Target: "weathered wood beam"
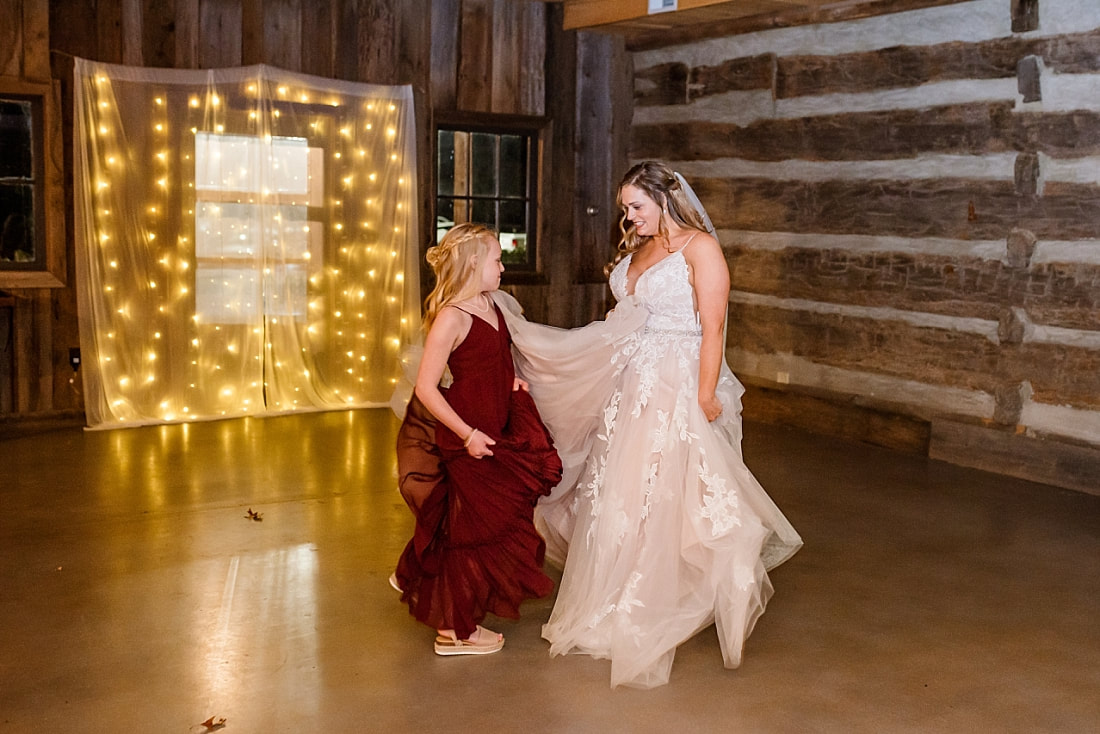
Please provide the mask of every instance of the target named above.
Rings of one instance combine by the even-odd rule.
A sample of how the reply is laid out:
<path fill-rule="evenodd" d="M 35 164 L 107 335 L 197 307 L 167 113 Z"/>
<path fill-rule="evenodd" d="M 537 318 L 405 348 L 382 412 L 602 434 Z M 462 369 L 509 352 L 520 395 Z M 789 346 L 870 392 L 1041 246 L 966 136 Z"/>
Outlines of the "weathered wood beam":
<path fill-rule="evenodd" d="M 731 286 L 734 290 L 792 299 L 819 300 L 837 304 L 887 308 L 998 321 L 1008 308 L 1021 307 L 1034 323 L 1073 329 L 1095 329 L 1100 311 L 1100 265 L 1088 263 L 1034 263 L 1029 266 L 1012 267 L 1001 260 L 927 253 L 790 248 L 777 250 L 743 248 L 735 242 L 725 247 L 731 273 Z"/>
<path fill-rule="evenodd" d="M 563 28 L 567 30 L 585 29 L 651 17 L 648 0 L 564 0 Z M 822 5 L 833 0 L 741 0 L 735 3 L 728 0 L 678 0 L 676 12 L 652 14 L 664 19 L 676 13 L 710 7 L 722 7 L 727 14 L 739 16 L 792 8 L 799 10 Z"/>
<path fill-rule="evenodd" d="M 827 2 L 807 2 L 767 7 L 755 7 L 752 12 L 740 12 L 726 19 L 716 20 L 712 18 L 696 23 L 654 28 L 637 27 L 633 28 L 624 27 L 622 31 L 627 37 L 627 46 L 632 52 L 683 44 L 706 39 L 726 37 L 765 30 L 803 25 L 814 25 L 855 20 L 886 14 L 954 4 L 970 0 L 852 0 L 837 2 L 831 0 Z M 742 3 L 741 11 L 748 8 Z"/>
<path fill-rule="evenodd" d="M 835 396 L 814 395 L 802 388 L 776 387 L 759 385 L 747 380 L 743 399 L 745 420 L 797 427 L 845 440 L 860 441 L 893 450 L 920 455 L 927 454 L 931 431 L 929 421 L 854 404 L 849 400 L 839 399 Z"/>
<path fill-rule="evenodd" d="M 716 227 L 765 232 L 859 234 L 985 240 L 1006 239 L 1013 228 L 1025 228 L 1040 238 L 1069 239 L 1100 239 L 1100 187 L 1066 183 L 1060 196 L 1020 197 L 1013 183 L 984 180 L 945 179 L 936 181 L 842 180 L 815 182 L 762 179 L 729 179 L 703 178 L 692 181 Z"/>
<path fill-rule="evenodd" d="M 928 454 L 930 458 L 1028 480 L 1073 489 L 1092 494 L 1100 494 L 1100 452 L 1096 448 L 1076 445 L 1039 436 L 1022 435 L 1013 427 L 1006 429 L 946 420 L 933 420 Z"/>
<path fill-rule="evenodd" d="M 846 113 L 794 119 L 763 119 L 748 125 L 699 121 L 636 125 L 632 129 L 632 157 L 684 160 L 709 160 L 726 157 L 763 161 L 796 159 L 832 161 L 903 159 L 926 153 L 972 154 L 1013 151 L 1044 153 L 1056 158 L 1073 158 L 1100 154 L 1100 111 L 1014 113 L 1014 101 L 999 101 L 940 106 L 928 108 Z"/>
<path fill-rule="evenodd" d="M 1070 345 L 1043 343 L 996 343 L 978 334 L 911 324 L 898 320 L 864 318 L 841 314 L 790 310 L 763 305 L 732 302 L 729 311 L 729 346 L 759 354 L 787 354 L 826 366 L 936 385 L 980 391 L 1010 399 L 1012 390 L 1024 382 L 1030 382 L 1034 401 L 1094 410 L 1100 408 L 1100 351 Z"/>
<path fill-rule="evenodd" d="M 1016 76 L 1019 60 L 1031 56 L 1042 58 L 1044 67 L 1058 74 L 1100 72 L 1100 28 L 1089 32 L 1042 38 L 1010 37 L 970 44 L 954 42 L 929 46 L 902 46 L 866 52 L 828 56 L 794 56 L 779 58 L 769 55 L 728 59 L 716 65 L 704 65 L 691 68 L 679 63 L 666 63 L 637 71 L 636 104 L 645 106 L 685 104 L 695 99 L 725 92 L 772 88 L 773 81 L 776 99 L 843 93 L 861 93 L 879 90 L 912 87 L 941 81 L 1011 78 Z"/>
<path fill-rule="evenodd" d="M 970 79 L 1012 78 L 1016 76 L 1018 61 L 1028 56 L 1041 57 L 1047 68 L 1058 73 L 1080 73 L 1100 70 L 1100 30 L 1085 33 L 1042 38 L 1010 37 L 972 44 L 950 43 L 924 47 L 898 47 L 848 55 L 787 57 L 779 60 L 776 95 L 781 99 L 835 93 L 856 93 L 888 88 L 911 87 L 931 82 Z"/>

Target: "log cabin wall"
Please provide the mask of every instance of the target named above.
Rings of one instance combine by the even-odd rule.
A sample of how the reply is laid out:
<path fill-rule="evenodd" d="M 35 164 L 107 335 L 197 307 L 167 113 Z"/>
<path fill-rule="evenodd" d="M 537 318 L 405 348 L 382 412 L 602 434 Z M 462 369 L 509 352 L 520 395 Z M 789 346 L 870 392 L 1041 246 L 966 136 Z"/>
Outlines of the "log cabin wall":
<path fill-rule="evenodd" d="M 602 313 L 608 297 L 600 269 L 613 253 L 613 184 L 625 169 L 628 123 L 632 102 L 624 41 L 597 34 L 561 30 L 561 5 L 525 0 L 180 0 L 165 2 L 70 0 L 0 0 L 0 74 L 38 81 L 58 80 L 63 93 L 68 276 L 64 289 L 0 290 L 0 431 L 16 432 L 83 419 L 82 381 L 69 365 L 69 350 L 78 346 L 72 225 L 72 57 L 138 66 L 181 68 L 219 68 L 262 63 L 318 76 L 370 83 L 413 85 L 417 119 L 418 173 L 423 214 L 420 231 L 432 234 L 433 115 L 437 111 L 529 115 L 549 118 L 553 132 L 541 201 L 542 273 L 532 283 L 511 287 L 532 318 L 570 327 Z M 584 198 L 574 195 L 580 181 L 584 184 Z"/>
<path fill-rule="evenodd" d="M 973 0 L 870 18 L 810 26 L 764 30 L 665 48 L 636 48 L 631 159 L 664 158 L 692 181 L 715 223 L 733 274 L 727 356 L 735 372 L 751 385 L 745 401 L 747 416 L 792 423 L 968 465 L 1092 492 L 1100 492 L 1100 4 L 1093 0 Z"/>

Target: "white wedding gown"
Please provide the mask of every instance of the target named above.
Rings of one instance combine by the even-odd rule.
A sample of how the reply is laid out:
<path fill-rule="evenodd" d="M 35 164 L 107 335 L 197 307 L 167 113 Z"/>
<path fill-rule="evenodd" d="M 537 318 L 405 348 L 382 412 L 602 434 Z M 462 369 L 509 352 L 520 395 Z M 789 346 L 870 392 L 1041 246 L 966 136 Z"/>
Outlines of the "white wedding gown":
<path fill-rule="evenodd" d="M 676 647 L 714 621 L 727 668 L 739 666 L 743 644 L 773 591 L 766 571 L 787 560 L 801 545 L 801 539 L 744 464 L 740 447 L 742 386 L 723 361 L 717 392 L 724 411 L 716 422 L 708 422 L 697 402 L 701 333 L 684 255 L 678 251 L 651 267 L 638 278 L 634 296 L 626 293 L 629 256 L 619 262 L 609 281 L 618 304 L 606 320 L 568 331 L 524 321 L 513 298 L 497 292 L 513 338 L 518 373 L 530 382 L 530 388 L 565 466 L 563 482 L 536 509 L 536 522 L 547 541 L 549 558 L 564 568 L 556 603 L 543 631 L 553 654 L 580 653 L 611 660 L 611 684 L 648 688 L 667 683 Z"/>

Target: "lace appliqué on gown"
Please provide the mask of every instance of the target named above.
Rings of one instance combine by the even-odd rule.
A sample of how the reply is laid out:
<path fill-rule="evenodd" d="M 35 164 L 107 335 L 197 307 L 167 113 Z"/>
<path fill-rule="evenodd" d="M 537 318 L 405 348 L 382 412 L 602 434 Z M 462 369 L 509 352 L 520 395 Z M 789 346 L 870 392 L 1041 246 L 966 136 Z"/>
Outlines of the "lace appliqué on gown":
<path fill-rule="evenodd" d="M 629 255 L 614 270 L 609 281 L 619 304 L 607 320 L 570 331 L 530 324 L 506 309 L 518 352 L 517 362 L 565 463 L 564 480 L 536 509 L 536 520 L 557 560 L 566 548 L 563 577 L 553 612 L 543 630 L 552 654 L 579 653 L 612 660 L 611 684 L 650 688 L 668 682 L 676 646 L 714 622 L 727 667 L 738 666 L 743 644 L 773 591 L 765 570 L 787 559 L 802 541 L 746 467 L 741 457 L 740 384 L 723 362 L 716 393 L 724 408 L 721 417 L 709 423 L 697 402 L 701 332 L 684 254 L 676 252 L 640 274 L 633 296 L 625 292 Z"/>

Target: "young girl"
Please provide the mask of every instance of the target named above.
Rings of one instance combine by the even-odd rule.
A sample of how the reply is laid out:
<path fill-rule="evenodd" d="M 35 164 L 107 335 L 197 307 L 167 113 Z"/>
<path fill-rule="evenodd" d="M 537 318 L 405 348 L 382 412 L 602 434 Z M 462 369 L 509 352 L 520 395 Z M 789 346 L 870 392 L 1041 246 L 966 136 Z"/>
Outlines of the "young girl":
<path fill-rule="evenodd" d="M 501 650 L 504 636 L 479 626 L 487 614 L 516 619 L 521 601 L 550 593 L 554 583 L 542 571 L 545 544 L 533 525 L 533 508 L 539 497 L 548 493 L 561 478 L 561 462 L 523 381 L 515 377 L 510 335 L 490 293 L 498 289 L 502 271 L 501 247 L 494 231 L 479 224 L 459 224 L 426 254 L 437 281 L 426 301 L 424 353 L 396 445 L 401 491 L 416 518 L 416 527 L 392 578 L 414 617 L 436 629 L 435 652 L 441 655 L 484 654 Z M 445 389 L 440 384 L 448 367 L 453 381 Z"/>

